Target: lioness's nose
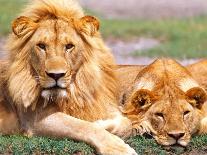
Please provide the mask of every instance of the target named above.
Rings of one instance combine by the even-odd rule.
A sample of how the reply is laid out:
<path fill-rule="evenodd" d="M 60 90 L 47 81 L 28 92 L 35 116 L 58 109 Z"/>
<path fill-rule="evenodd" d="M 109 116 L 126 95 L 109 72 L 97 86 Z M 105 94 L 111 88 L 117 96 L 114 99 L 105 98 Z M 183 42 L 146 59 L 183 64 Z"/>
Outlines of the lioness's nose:
<path fill-rule="evenodd" d="M 50 73 L 46 72 L 47 75 L 52 78 L 56 81 L 62 77 L 65 76 L 65 73 Z"/>
<path fill-rule="evenodd" d="M 168 133 L 168 137 L 169 136 L 177 140 L 181 138 L 186 134 L 182 132 L 179 133 Z"/>

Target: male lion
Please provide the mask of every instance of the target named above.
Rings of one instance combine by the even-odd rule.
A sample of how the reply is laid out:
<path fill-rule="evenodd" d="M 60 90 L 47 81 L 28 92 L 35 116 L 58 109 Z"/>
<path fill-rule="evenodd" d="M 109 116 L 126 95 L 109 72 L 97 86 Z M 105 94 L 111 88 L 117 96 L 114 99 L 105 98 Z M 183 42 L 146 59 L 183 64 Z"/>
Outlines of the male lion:
<path fill-rule="evenodd" d="M 116 90 L 116 76 L 114 72 L 114 62 L 110 52 L 103 42 L 98 30 L 100 25 L 96 18 L 89 16 L 84 16 L 83 12 L 78 3 L 74 0 L 34 0 L 23 12 L 20 17 L 15 20 L 12 25 L 13 34 L 11 34 L 8 43 L 9 59 L 5 62 L 1 62 L 0 77 L 0 132 L 4 134 L 21 133 L 29 135 L 46 135 L 58 137 L 68 137 L 84 141 L 95 146 L 98 152 L 102 154 L 136 154 L 135 151 L 126 144 L 118 137 L 109 133 L 105 129 L 120 136 L 124 136 L 131 129 L 131 123 L 127 118 L 122 116 L 121 112 L 118 110 Z"/>
<path fill-rule="evenodd" d="M 183 67 L 179 64 L 173 60 L 167 59 L 159 59 L 147 66 L 139 72 L 140 68 L 138 68 L 138 74 L 133 84 L 129 85 L 123 86 L 122 90 L 126 90 L 123 95 L 121 102 L 123 105 L 122 111 L 128 118 L 132 120 L 133 129 L 134 129 L 133 134 L 141 134 L 147 133 L 152 135 L 156 140 L 160 144 L 165 145 L 169 145 L 178 144 L 184 146 L 188 144 L 192 135 L 196 133 L 207 133 L 207 123 L 206 121 L 207 113 L 204 108 L 204 103 L 207 99 L 206 93 L 204 89 L 194 80 L 189 72 Z M 124 81 L 128 81 L 129 78 L 125 77 L 120 77 L 122 82 Z"/>

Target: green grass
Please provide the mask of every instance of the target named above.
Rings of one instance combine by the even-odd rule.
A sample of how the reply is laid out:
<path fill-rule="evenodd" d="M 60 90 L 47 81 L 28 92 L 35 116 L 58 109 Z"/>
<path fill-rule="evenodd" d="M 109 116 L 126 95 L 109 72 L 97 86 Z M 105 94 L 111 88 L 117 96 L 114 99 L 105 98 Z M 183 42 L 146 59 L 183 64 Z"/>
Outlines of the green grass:
<path fill-rule="evenodd" d="M 10 30 L 11 21 L 16 17 L 20 10 L 27 0 L 0 0 L 0 30 L 0 36 L 4 36 L 4 35 L 8 34 L 8 33 Z"/>
<path fill-rule="evenodd" d="M 82 142 L 78 142 L 73 140 L 67 139 L 57 139 L 41 137 L 37 137 L 29 138 L 21 136 L 13 135 L 11 136 L 0 136 L 0 154 L 9 154 L 7 153 L 14 154 L 72 154 L 81 152 L 81 154 L 87 155 L 96 154 L 95 150 L 90 146 Z M 192 141 L 188 147 L 187 148 L 179 147 L 170 147 L 166 148 L 159 145 L 152 139 L 149 139 L 142 137 L 137 136 L 129 139 L 126 142 L 130 144 L 136 151 L 139 155 L 146 154 L 150 155 L 154 154 L 154 155 L 158 154 L 162 155 L 169 154 L 177 154 L 188 153 L 193 152 L 202 153 L 204 154 L 207 148 L 207 136 L 202 136 L 194 137 Z"/>
<path fill-rule="evenodd" d="M 73 154 L 78 152 L 82 152 L 83 154 L 90 155 L 94 153 L 94 149 L 88 145 L 82 142 L 78 142 L 73 140 L 65 139 L 59 140 L 61 139 L 55 139 L 40 137 L 26 138 L 28 137 L 19 136 L 13 135 L 15 136 L 1 136 L 0 139 L 0 154 L 8 154 L 6 153 L 19 154 Z"/>
<path fill-rule="evenodd" d="M 158 46 L 149 50 L 143 51 L 132 51 L 134 56 L 148 56 L 152 57 L 159 56 L 166 56 L 182 58 L 189 58 L 202 57 L 207 56 L 207 17 L 193 17 L 195 18 L 183 19 L 175 19 L 148 21 L 150 20 L 102 20 L 102 33 L 105 38 L 109 37 L 116 38 L 120 38 L 128 40 L 132 38 L 137 38 L 141 37 L 154 38 L 161 42 L 160 46 Z"/>

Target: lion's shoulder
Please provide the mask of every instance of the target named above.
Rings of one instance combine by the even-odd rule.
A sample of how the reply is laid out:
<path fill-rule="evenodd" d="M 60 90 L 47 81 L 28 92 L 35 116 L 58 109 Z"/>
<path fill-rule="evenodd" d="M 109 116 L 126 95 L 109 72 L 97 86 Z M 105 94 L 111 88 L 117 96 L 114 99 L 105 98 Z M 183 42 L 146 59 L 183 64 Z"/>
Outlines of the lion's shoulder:
<path fill-rule="evenodd" d="M 138 74 L 145 66 L 143 65 L 119 65 L 116 70 L 116 75 L 119 82 L 119 91 L 121 92 L 125 90 L 132 85 L 135 79 Z"/>

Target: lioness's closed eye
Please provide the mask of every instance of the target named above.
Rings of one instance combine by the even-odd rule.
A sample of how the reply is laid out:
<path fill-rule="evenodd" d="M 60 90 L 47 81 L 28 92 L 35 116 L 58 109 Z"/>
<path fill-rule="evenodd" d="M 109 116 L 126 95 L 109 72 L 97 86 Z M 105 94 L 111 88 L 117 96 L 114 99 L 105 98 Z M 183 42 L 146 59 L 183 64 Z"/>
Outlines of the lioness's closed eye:
<path fill-rule="evenodd" d="M 199 132 L 203 127 L 203 119 L 205 119 L 205 115 L 204 105 L 207 98 L 205 90 L 193 79 L 188 71 L 182 66 L 176 62 L 172 60 L 168 59 L 158 59 L 153 63 L 146 67 L 138 74 L 136 79 L 132 85 L 128 89 L 125 94 L 126 98 L 122 110 L 125 115 L 132 120 L 134 130 L 134 134 L 141 134 L 147 133 L 152 135 L 156 140 L 160 144 L 165 145 L 169 145 L 178 144 L 184 146 L 188 144 L 192 135 Z"/>

